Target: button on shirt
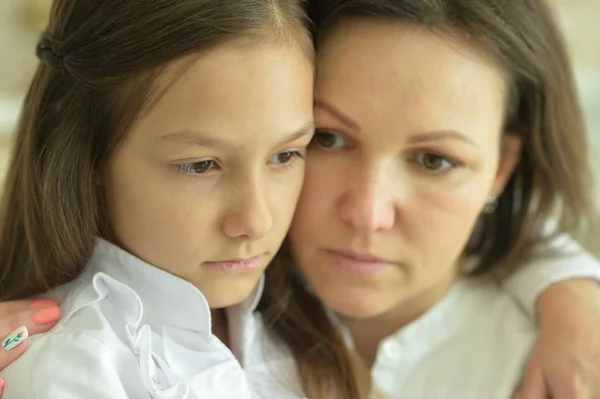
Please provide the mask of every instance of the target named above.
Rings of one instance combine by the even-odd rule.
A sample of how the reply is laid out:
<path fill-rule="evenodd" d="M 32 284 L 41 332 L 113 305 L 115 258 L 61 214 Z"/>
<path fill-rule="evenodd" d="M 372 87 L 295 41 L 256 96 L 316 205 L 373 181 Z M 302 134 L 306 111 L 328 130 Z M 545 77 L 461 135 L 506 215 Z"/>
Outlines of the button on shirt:
<path fill-rule="evenodd" d="M 462 279 L 435 305 L 426 313 L 394 334 L 382 341 L 372 372 L 375 389 L 389 399 L 511 399 L 515 388 L 520 383 L 525 365 L 537 336 L 536 313 L 535 304 L 540 294 L 555 282 L 573 278 L 589 278 L 600 282 L 600 262 L 568 235 L 564 234 L 555 237 L 535 252 L 533 259 L 521 265 L 501 287 L 492 282 Z"/>
<path fill-rule="evenodd" d="M 382 341 L 372 372 L 374 384 L 388 399 L 509 399 L 520 381 L 524 366 L 537 335 L 536 326 L 527 315 L 503 289 L 492 283 L 485 283 L 467 280 L 461 280 L 455 284 L 446 296 L 425 314 L 396 333 Z"/>
<path fill-rule="evenodd" d="M 199 290 L 186 281 L 148 264 L 104 240 L 98 239 L 93 256 L 83 273 L 74 281 L 54 291 L 52 296 L 59 299 L 64 317 L 51 332 L 31 337 L 31 346 L 23 356 L 2 372 L 2 377 L 10 383 L 5 386 L 4 399 L 136 398 L 187 399 L 209 398 L 214 399 L 283 399 L 304 398 L 294 360 L 288 350 L 279 343 L 269 338 L 258 313 L 254 312 L 262 293 L 263 283 L 262 279 L 248 299 L 226 311 L 230 332 L 231 350 L 211 333 L 211 312 L 206 300 Z"/>

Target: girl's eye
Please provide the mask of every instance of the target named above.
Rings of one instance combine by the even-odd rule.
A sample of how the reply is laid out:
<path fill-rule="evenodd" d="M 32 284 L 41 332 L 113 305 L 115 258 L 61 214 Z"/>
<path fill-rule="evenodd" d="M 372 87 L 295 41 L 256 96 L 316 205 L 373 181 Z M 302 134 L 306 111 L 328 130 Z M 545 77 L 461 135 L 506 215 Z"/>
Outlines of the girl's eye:
<path fill-rule="evenodd" d="M 343 147 L 348 145 L 348 141 L 341 136 L 332 133 L 322 132 L 316 132 L 313 137 L 312 142 L 324 148 L 331 149 L 335 149 Z"/>
<path fill-rule="evenodd" d="M 269 161 L 276 164 L 284 165 L 288 165 L 292 162 L 293 162 L 295 158 L 303 158 L 303 155 L 298 151 L 287 151 L 285 152 L 279 153 L 273 156 Z"/>
<path fill-rule="evenodd" d="M 207 173 L 211 170 L 216 168 L 216 162 L 212 160 L 206 160 L 198 162 L 193 163 L 179 164 L 175 166 L 182 172 L 186 174 L 193 175 L 202 175 Z"/>
<path fill-rule="evenodd" d="M 416 157 L 416 162 L 423 167 L 428 170 L 433 171 L 443 171 L 457 166 L 457 162 L 442 156 L 431 153 L 419 153 Z"/>

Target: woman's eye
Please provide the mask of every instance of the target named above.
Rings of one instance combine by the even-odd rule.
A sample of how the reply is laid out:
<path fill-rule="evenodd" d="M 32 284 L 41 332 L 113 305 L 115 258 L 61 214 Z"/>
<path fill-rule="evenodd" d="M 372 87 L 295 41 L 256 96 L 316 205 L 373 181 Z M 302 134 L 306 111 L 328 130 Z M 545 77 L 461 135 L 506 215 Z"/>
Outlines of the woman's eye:
<path fill-rule="evenodd" d="M 428 170 L 433 171 L 442 171 L 456 166 L 457 162 L 442 156 L 431 153 L 419 153 L 416 157 L 416 162 L 423 167 Z"/>
<path fill-rule="evenodd" d="M 342 136 L 331 133 L 323 132 L 316 132 L 313 137 L 312 142 L 317 144 L 323 148 L 332 149 L 340 148 L 348 145 L 348 142 Z"/>
<path fill-rule="evenodd" d="M 200 175 L 205 174 L 217 166 L 215 161 L 211 160 L 202 161 L 193 163 L 180 164 L 176 165 L 179 170 L 186 174 L 193 175 Z"/>
<path fill-rule="evenodd" d="M 273 156 L 270 160 L 270 162 L 277 164 L 283 165 L 287 165 L 291 163 L 296 158 L 303 158 L 303 155 L 298 151 L 287 151 L 285 152 L 279 153 Z"/>

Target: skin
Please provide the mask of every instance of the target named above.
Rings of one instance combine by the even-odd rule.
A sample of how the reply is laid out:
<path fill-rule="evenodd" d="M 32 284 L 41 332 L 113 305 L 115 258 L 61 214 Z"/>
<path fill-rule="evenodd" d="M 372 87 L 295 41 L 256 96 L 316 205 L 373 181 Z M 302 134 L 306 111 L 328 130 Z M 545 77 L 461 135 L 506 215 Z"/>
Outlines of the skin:
<path fill-rule="evenodd" d="M 422 314 L 442 297 L 455 280 L 460 267 L 460 256 L 488 197 L 500 193 L 518 158 L 519 140 L 502 130 L 506 82 L 500 70 L 478 48 L 458 37 L 439 36 L 421 28 L 373 19 L 347 19 L 328 31 L 320 47 L 316 93 L 315 123 L 317 132 L 309 156 L 306 179 L 290 234 L 292 248 L 299 268 L 322 301 L 344 318 L 356 338 L 357 348 L 369 365 L 373 362 L 380 340 Z M 369 276 L 339 265 L 357 265 L 356 256 L 381 258 L 386 267 Z"/>
<path fill-rule="evenodd" d="M 305 151 L 313 132 L 312 97 L 313 67 L 307 55 L 291 44 L 260 43 L 231 43 L 169 64 L 156 83 L 160 99 L 141 114 L 129 133 L 107 162 L 99 183 L 104 186 L 111 226 L 119 245 L 145 261 L 192 283 L 204 294 L 211 309 L 220 309 L 239 303 L 249 296 L 287 233 L 303 180 Z M 218 267 L 213 262 L 256 257 L 260 257 L 253 269 L 244 271 L 228 271 Z M 225 326 L 222 312 L 214 312 L 215 326 Z M 226 341 L 226 331 L 214 331 Z"/>

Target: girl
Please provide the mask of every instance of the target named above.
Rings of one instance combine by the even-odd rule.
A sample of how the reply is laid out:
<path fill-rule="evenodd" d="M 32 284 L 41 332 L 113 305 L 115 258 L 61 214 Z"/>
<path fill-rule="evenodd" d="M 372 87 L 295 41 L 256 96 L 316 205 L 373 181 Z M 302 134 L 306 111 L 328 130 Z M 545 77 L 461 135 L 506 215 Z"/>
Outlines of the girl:
<path fill-rule="evenodd" d="M 346 350 L 334 328 L 328 333 L 337 345 L 313 349 L 313 343 L 323 337 L 323 332 L 298 332 L 295 324 L 279 325 L 272 315 L 255 313 L 263 290 L 262 274 L 287 232 L 303 179 L 305 149 L 313 133 L 312 111 L 313 49 L 300 3 L 290 0 L 252 1 L 152 0 L 56 0 L 53 5 L 51 21 L 37 48 L 41 63 L 29 91 L 4 192 L 0 241 L 0 291 L 4 300 L 27 297 L 53 288 L 64 316 L 57 328 L 33 341 L 26 354 L 2 374 L 12 382 L 6 388 L 7 398 L 241 398 L 358 397 Z M 281 337 L 265 332 L 264 325 L 276 325 Z M 11 346 L 25 337 L 22 330 L 8 341 Z"/>
<path fill-rule="evenodd" d="M 538 334 L 535 321 L 493 277 L 504 277 L 533 258 L 557 262 L 554 252 L 570 250 L 544 230 L 557 214 L 557 232 L 569 231 L 591 215 L 590 174 L 582 120 L 574 91 L 570 66 L 559 34 L 545 4 L 539 0 L 511 2 L 482 1 L 316 0 L 315 21 L 319 29 L 315 113 L 316 132 L 310 152 L 305 183 L 289 236 L 291 256 L 306 283 L 319 299 L 339 316 L 353 338 L 354 345 L 373 372 L 374 384 L 390 398 L 510 398 L 521 381 L 524 363 Z M 279 269 L 293 268 L 282 260 Z"/>

